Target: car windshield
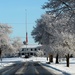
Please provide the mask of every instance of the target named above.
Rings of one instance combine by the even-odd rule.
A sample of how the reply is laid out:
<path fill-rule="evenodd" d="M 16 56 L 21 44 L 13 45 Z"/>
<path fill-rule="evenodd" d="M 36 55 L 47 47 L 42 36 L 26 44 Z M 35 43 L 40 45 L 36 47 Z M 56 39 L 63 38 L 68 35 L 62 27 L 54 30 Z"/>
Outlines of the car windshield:
<path fill-rule="evenodd" d="M 75 75 L 75 0 L 0 0 L 0 75 Z"/>

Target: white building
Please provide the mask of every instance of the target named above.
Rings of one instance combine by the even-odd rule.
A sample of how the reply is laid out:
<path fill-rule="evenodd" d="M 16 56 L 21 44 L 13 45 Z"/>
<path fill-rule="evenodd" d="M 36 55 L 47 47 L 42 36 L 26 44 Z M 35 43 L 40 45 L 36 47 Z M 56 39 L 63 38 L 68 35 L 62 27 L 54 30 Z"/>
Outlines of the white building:
<path fill-rule="evenodd" d="M 29 44 L 31 45 L 27 44 L 29 45 L 23 45 L 21 48 L 20 53 L 19 51 L 20 55 L 20 56 L 24 57 L 37 56 L 36 52 L 39 50 L 41 50 L 42 46 L 43 45 L 35 45 Z"/>
<path fill-rule="evenodd" d="M 26 41 L 23 42 L 25 44 L 21 47 L 21 50 L 19 51 L 19 54 L 21 57 L 30 57 L 30 56 L 37 56 L 37 54 L 36 54 L 38 50 L 42 50 L 42 45 L 28 44 L 28 35 L 26 30 Z M 27 30 L 27 29 L 26 29 Z"/>

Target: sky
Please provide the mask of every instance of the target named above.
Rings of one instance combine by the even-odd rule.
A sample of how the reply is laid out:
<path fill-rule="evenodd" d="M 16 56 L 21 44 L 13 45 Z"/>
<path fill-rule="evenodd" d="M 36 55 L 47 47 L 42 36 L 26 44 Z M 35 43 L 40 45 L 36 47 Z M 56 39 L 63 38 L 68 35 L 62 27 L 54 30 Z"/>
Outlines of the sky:
<path fill-rule="evenodd" d="M 28 43 L 31 44 L 35 44 L 34 40 L 31 35 L 32 29 L 33 31 L 33 26 L 37 25 L 36 24 L 35 21 L 40 18 L 41 15 L 45 13 L 45 10 L 41 9 L 43 4 L 48 1 L 46 0 L 0 0 L 0 23 L 5 23 L 9 25 L 10 26 L 12 26 L 12 31 L 13 31 L 11 35 L 10 33 L 10 37 L 14 39 L 16 37 L 21 37 L 22 41 L 25 41 L 26 33 L 26 12 L 27 14 L 27 25 L 28 39 Z"/>

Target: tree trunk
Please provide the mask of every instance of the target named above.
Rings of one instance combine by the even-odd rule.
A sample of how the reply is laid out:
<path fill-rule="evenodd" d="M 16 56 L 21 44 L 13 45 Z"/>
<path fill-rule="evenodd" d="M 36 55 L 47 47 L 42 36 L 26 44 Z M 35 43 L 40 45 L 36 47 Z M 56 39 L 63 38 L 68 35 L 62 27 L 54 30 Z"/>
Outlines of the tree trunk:
<path fill-rule="evenodd" d="M 0 56 L 2 52 L 1 49 L 0 47 L 0 49 Z"/>
<path fill-rule="evenodd" d="M 47 62 L 48 60 L 48 55 L 47 57 Z"/>
<path fill-rule="evenodd" d="M 50 55 L 50 62 L 53 62 L 53 55 Z"/>
<path fill-rule="evenodd" d="M 49 65 L 50 63 L 50 53 L 49 55 Z"/>
<path fill-rule="evenodd" d="M 58 58 L 58 53 L 56 56 L 56 64 L 58 64 L 59 63 Z"/>
<path fill-rule="evenodd" d="M 69 53 L 66 57 L 67 67 L 69 67 Z"/>

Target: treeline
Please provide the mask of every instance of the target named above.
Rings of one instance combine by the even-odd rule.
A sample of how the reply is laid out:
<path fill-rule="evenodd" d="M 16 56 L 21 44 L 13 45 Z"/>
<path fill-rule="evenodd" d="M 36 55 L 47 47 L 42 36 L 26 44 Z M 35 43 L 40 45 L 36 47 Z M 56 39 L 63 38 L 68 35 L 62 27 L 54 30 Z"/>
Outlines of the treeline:
<path fill-rule="evenodd" d="M 17 53 L 18 53 L 21 46 L 22 46 L 22 42 L 20 38 L 18 37 L 17 37 L 13 39 L 10 38 L 10 34 L 12 34 L 12 27 L 6 24 L 4 24 L 0 23 L 0 57 L 7 57 L 14 56 L 16 52 Z"/>
<path fill-rule="evenodd" d="M 48 58 L 48 56 L 52 58 L 52 57 L 56 57 L 56 63 L 60 63 L 58 61 L 59 56 L 60 58 L 62 57 L 66 57 L 67 62 L 67 66 L 69 66 L 69 57 L 71 56 L 75 57 L 75 0 L 47 0 L 49 1 L 45 3 L 42 7 L 44 9 L 46 9 L 46 13 L 43 14 L 40 18 L 36 20 L 36 24 L 31 34 L 33 37 L 36 43 L 37 41 L 40 44 L 42 44 L 47 56 Z"/>

